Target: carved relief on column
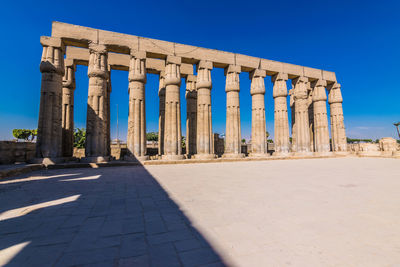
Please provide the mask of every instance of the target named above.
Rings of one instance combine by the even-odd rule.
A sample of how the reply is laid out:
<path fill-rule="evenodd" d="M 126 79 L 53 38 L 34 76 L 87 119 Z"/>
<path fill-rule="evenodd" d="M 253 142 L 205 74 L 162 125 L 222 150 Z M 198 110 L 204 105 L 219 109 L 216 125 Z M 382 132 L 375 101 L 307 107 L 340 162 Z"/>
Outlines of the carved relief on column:
<path fill-rule="evenodd" d="M 166 87 L 165 92 L 165 124 L 164 147 L 164 154 L 162 158 L 168 160 L 172 160 L 183 159 L 182 151 L 181 134 L 181 125 L 180 102 L 180 91 L 181 77 L 180 72 L 181 58 L 174 56 L 168 56 L 166 60 L 165 75 L 165 83 Z"/>
<path fill-rule="evenodd" d="M 149 157 L 146 156 L 146 127 L 145 104 L 145 94 L 146 72 L 146 52 L 142 51 L 132 51 L 131 55 L 129 71 L 129 106 L 128 129 L 127 141 L 128 155 L 127 159 L 134 160 L 145 160 Z"/>
<path fill-rule="evenodd" d="M 288 91 L 286 82 L 288 78 L 288 75 L 283 73 L 278 73 L 272 77 L 273 86 L 274 108 L 274 125 L 275 149 L 274 156 L 288 155 L 290 147 L 289 136 L 289 127 L 288 116 L 287 99 Z"/>
<path fill-rule="evenodd" d="M 48 37 L 43 36 L 40 41 L 43 47 L 43 51 L 40 66 L 40 70 L 42 74 L 41 90 L 40 107 L 38 125 L 38 131 L 36 147 L 36 153 L 37 161 L 47 164 L 55 163 L 57 158 L 62 157 L 62 79 L 65 71 L 64 64 L 64 47 L 60 38 Z"/>
<path fill-rule="evenodd" d="M 310 141 L 309 122 L 308 105 L 309 107 L 308 98 L 308 90 L 307 79 L 304 77 L 299 77 L 292 80 L 292 83 L 294 87 L 293 96 L 294 94 L 295 119 L 295 133 L 296 141 L 295 139 L 296 150 L 296 154 L 301 155 L 306 155 L 310 154 Z"/>
<path fill-rule="evenodd" d="M 240 109 L 239 96 L 240 86 L 239 75 L 241 71 L 241 67 L 236 65 L 230 65 L 225 69 L 226 81 L 226 86 L 225 90 L 227 94 L 226 126 L 225 143 L 225 152 L 223 157 L 228 158 L 232 158 L 244 157 L 244 154 L 241 153 L 241 136 L 240 113 Z"/>
<path fill-rule="evenodd" d="M 196 144 L 197 114 L 197 97 L 196 80 L 198 78 L 194 75 L 188 75 L 186 78 L 186 94 L 185 92 L 186 104 L 187 115 L 186 124 L 186 153 L 189 157 L 196 153 Z"/>
<path fill-rule="evenodd" d="M 337 153 L 347 154 L 347 142 L 344 123 L 343 111 L 342 104 L 343 100 L 341 92 L 341 87 L 339 83 L 335 83 L 328 86 L 329 93 L 328 97 L 328 101 L 330 105 L 331 123 L 332 150 Z"/>
<path fill-rule="evenodd" d="M 313 102 L 314 130 L 314 144 L 315 152 L 319 154 L 325 154 L 329 153 L 330 149 L 329 138 L 329 132 L 327 112 L 326 102 L 327 98 L 325 89 L 326 85 L 326 80 L 317 80 L 312 83 L 313 91 L 312 98 Z"/>
<path fill-rule="evenodd" d="M 108 160 L 107 154 L 108 150 L 106 146 L 108 118 L 107 110 L 108 106 L 107 102 L 108 98 L 108 83 L 109 75 L 107 59 L 107 51 L 105 46 L 100 44 L 90 43 L 89 46 L 89 53 L 90 51 L 88 70 L 89 82 L 88 99 L 87 122 L 87 126 L 85 152 L 86 157 L 83 161 L 89 161 L 100 162 Z"/>
<path fill-rule="evenodd" d="M 290 89 L 289 92 L 290 99 L 289 102 L 290 107 L 291 111 L 291 129 L 292 137 L 290 149 L 291 152 L 295 152 L 297 151 L 296 144 L 296 123 L 295 112 L 294 89 Z"/>
<path fill-rule="evenodd" d="M 212 62 L 206 61 L 200 61 L 197 67 L 197 115 L 197 153 L 194 158 L 203 159 L 209 159 L 215 157 L 214 152 L 214 140 L 212 128 L 212 121 L 211 98 L 211 92 L 212 86 L 211 71 L 213 68 Z"/>
<path fill-rule="evenodd" d="M 251 152 L 250 156 L 255 157 L 264 157 L 269 156 L 267 152 L 266 133 L 265 106 L 264 96 L 265 94 L 265 86 L 264 79 L 266 75 L 266 70 L 256 69 L 249 73 L 249 77 L 251 80 L 251 88 L 250 93 L 252 97 L 252 120 L 251 143 Z"/>
<path fill-rule="evenodd" d="M 72 59 L 65 59 L 65 73 L 63 78 L 62 99 L 62 149 L 64 157 L 73 157 L 74 130 L 74 92 L 76 84 L 75 83 L 75 75 L 76 67 Z"/>
<path fill-rule="evenodd" d="M 158 93 L 159 97 L 159 122 L 158 143 L 158 155 L 160 156 L 164 154 L 164 143 L 165 123 L 165 73 L 166 72 L 162 71 L 159 76 L 159 89 Z"/>

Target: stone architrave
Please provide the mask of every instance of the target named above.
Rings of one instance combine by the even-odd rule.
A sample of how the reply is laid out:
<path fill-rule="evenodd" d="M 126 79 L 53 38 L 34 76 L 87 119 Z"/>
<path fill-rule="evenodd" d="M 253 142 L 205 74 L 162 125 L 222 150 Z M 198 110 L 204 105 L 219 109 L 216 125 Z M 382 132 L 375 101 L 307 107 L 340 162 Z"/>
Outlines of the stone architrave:
<path fill-rule="evenodd" d="M 36 154 L 37 162 L 42 162 L 45 164 L 52 164 L 61 161 L 62 151 L 62 81 L 65 70 L 64 65 L 64 46 L 60 38 L 48 37 L 43 36 L 40 41 L 43 47 L 43 51 L 40 66 L 40 70 L 42 74 L 40 106 L 38 126 L 38 130 L 36 148 Z"/>
<path fill-rule="evenodd" d="M 75 75 L 76 67 L 72 59 L 65 59 L 65 73 L 63 78 L 62 99 L 62 145 L 63 157 L 73 157 L 74 130 L 74 91 L 76 86 L 75 81 Z"/>
<path fill-rule="evenodd" d="M 197 77 L 194 75 L 188 75 L 186 78 L 186 93 L 185 95 L 187 108 L 186 106 L 187 113 L 186 126 L 186 153 L 189 157 L 196 154 L 196 149 L 197 119 L 197 96 L 196 81 Z"/>
<path fill-rule="evenodd" d="M 211 98 L 211 92 L 212 86 L 211 71 L 213 68 L 212 62 L 208 61 L 200 61 L 197 67 L 197 83 L 196 81 L 197 92 L 197 152 L 194 157 L 197 159 L 210 159 L 215 157 L 214 152 L 214 140 L 212 128 L 212 121 Z"/>
<path fill-rule="evenodd" d="M 342 154 L 347 154 L 347 140 L 345 130 L 343 112 L 342 103 L 343 101 L 341 91 L 341 87 L 339 83 L 334 83 L 327 86 L 328 91 L 329 89 L 328 102 L 330 105 L 331 127 L 332 149 L 335 153 Z"/>
<path fill-rule="evenodd" d="M 108 153 L 109 149 L 106 148 L 107 141 L 108 111 L 107 113 L 108 105 L 108 83 L 109 75 L 107 59 L 108 54 L 105 46 L 100 44 L 90 43 L 89 48 L 90 55 L 88 69 L 89 82 L 88 99 L 87 122 L 86 142 L 85 149 L 85 157 L 82 161 L 89 162 L 103 162 L 109 160 Z"/>
<path fill-rule="evenodd" d="M 241 67 L 237 65 L 229 65 L 225 70 L 226 81 L 226 85 L 225 89 L 227 97 L 226 123 L 225 146 L 225 152 L 223 156 L 225 158 L 241 158 L 245 156 L 241 152 L 241 135 L 240 112 L 239 94 L 240 88 L 240 84 L 239 75 L 241 71 Z"/>
<path fill-rule="evenodd" d="M 159 89 L 158 93 L 159 97 L 159 122 L 158 143 L 158 155 L 160 156 L 164 154 L 164 142 L 165 122 L 165 73 L 163 70 L 159 75 Z"/>
<path fill-rule="evenodd" d="M 129 107 L 128 128 L 127 143 L 128 155 L 126 159 L 133 160 L 137 160 L 141 161 L 149 158 L 146 155 L 146 126 L 145 103 L 145 94 L 146 72 L 146 52 L 142 51 L 131 51 L 131 55 L 129 73 Z"/>
<path fill-rule="evenodd" d="M 165 122 L 164 145 L 164 155 L 161 157 L 166 160 L 176 160 L 183 159 L 182 151 L 181 134 L 181 125 L 180 102 L 180 94 L 181 76 L 180 72 L 181 58 L 174 56 L 167 56 L 165 70 Z"/>
<path fill-rule="evenodd" d="M 326 85 L 327 85 L 325 80 L 317 80 L 312 83 L 313 91 L 312 99 L 313 103 L 314 129 L 314 146 L 316 154 L 329 154 L 330 150 L 329 137 L 329 132 L 327 112 L 326 102 L 327 98 L 326 93 Z"/>
<path fill-rule="evenodd" d="M 294 97 L 295 117 L 295 139 L 296 150 L 295 155 L 310 155 L 310 133 L 309 129 L 308 96 L 308 90 L 307 79 L 301 76 L 296 78 L 292 80 L 292 82 L 294 89 L 293 93 Z"/>
<path fill-rule="evenodd" d="M 252 120 L 251 143 L 251 148 L 250 157 L 265 157 L 270 155 L 267 153 L 266 132 L 265 105 L 264 97 L 265 93 L 265 84 L 264 79 L 266 76 L 266 70 L 256 69 L 249 73 L 249 77 L 251 81 L 251 86 L 250 93 L 252 97 Z"/>
<path fill-rule="evenodd" d="M 275 156 L 288 156 L 290 147 L 289 136 L 289 125 L 288 118 L 287 97 L 288 93 L 286 81 L 288 80 L 288 75 L 283 73 L 278 73 L 272 77 L 273 87 L 274 109 L 274 122 L 275 152 L 272 154 Z"/>

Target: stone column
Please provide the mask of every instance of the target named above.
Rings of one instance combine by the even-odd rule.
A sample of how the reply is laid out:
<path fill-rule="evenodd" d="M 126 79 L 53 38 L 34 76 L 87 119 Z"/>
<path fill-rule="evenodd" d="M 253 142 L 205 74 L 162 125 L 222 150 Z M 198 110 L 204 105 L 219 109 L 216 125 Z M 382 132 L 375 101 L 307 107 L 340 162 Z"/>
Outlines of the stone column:
<path fill-rule="evenodd" d="M 112 90 L 111 77 L 111 68 L 109 64 L 108 68 L 109 72 L 108 70 L 107 90 L 106 107 L 106 138 L 105 142 L 106 148 L 106 156 L 111 156 L 111 124 L 111 107 L 110 98 Z"/>
<path fill-rule="evenodd" d="M 265 93 L 265 86 L 264 79 L 266 75 L 266 70 L 256 69 L 249 73 L 249 77 L 251 80 L 251 88 L 250 93 L 252 97 L 252 120 L 251 143 L 251 148 L 250 157 L 265 157 L 270 155 L 267 153 L 266 132 L 265 105 L 264 97 Z"/>
<path fill-rule="evenodd" d="M 197 153 L 194 158 L 201 159 L 210 159 L 215 157 L 214 152 L 214 141 L 212 127 L 211 95 L 212 83 L 211 75 L 211 71 L 213 67 L 212 62 L 208 61 L 200 61 L 197 67 L 197 98 L 198 96 L 197 105 Z"/>
<path fill-rule="evenodd" d="M 187 116 L 186 123 L 186 154 L 190 157 L 196 153 L 196 147 L 197 117 L 197 96 L 196 81 L 197 77 L 194 75 L 188 75 L 186 79 L 186 95 L 185 93 L 186 103 Z"/>
<path fill-rule="evenodd" d="M 290 89 L 289 92 L 290 99 L 289 101 L 291 112 L 291 128 L 292 138 L 290 150 L 291 152 L 295 152 L 297 151 L 296 146 L 296 127 L 295 112 L 294 89 Z"/>
<path fill-rule="evenodd" d="M 330 149 L 329 138 L 329 134 L 327 113 L 326 102 L 327 98 L 325 90 L 326 84 L 326 80 L 318 80 L 312 83 L 313 90 L 312 101 L 313 99 L 314 125 L 314 146 L 316 154 L 329 154 Z"/>
<path fill-rule="evenodd" d="M 181 134 L 181 125 L 180 102 L 180 91 L 181 77 L 180 72 L 181 58 L 174 56 L 168 56 L 166 60 L 165 75 L 165 83 L 166 87 L 165 92 L 165 124 L 164 147 L 164 154 L 161 158 L 168 160 L 174 160 L 183 159 L 182 151 Z"/>
<path fill-rule="evenodd" d="M 288 74 L 278 73 L 272 77 L 273 86 L 274 108 L 274 125 L 275 149 L 274 156 L 284 156 L 288 155 L 290 146 L 289 137 L 289 124 L 288 120 L 287 97 L 288 93 L 287 90 L 287 86 L 286 82 L 288 78 Z"/>
<path fill-rule="evenodd" d="M 241 71 L 241 67 L 237 65 L 230 65 L 225 69 L 226 83 L 227 102 L 226 121 L 225 148 L 224 158 L 240 158 L 245 156 L 241 152 L 241 136 L 240 113 L 240 109 L 239 96 L 240 86 L 239 75 Z"/>
<path fill-rule="evenodd" d="M 72 59 L 65 59 L 65 73 L 63 78 L 62 99 L 62 145 L 63 157 L 73 157 L 74 130 L 74 101 L 75 79 L 75 74 L 76 68 L 74 63 Z"/>
<path fill-rule="evenodd" d="M 129 109 L 128 126 L 127 143 L 128 153 L 127 160 L 137 160 L 141 161 L 149 158 L 146 155 L 146 127 L 145 104 L 145 94 L 146 72 L 146 52 L 142 51 L 132 51 L 131 55 L 129 71 Z"/>
<path fill-rule="evenodd" d="M 91 43 L 89 46 L 89 53 L 90 51 L 88 70 L 89 81 L 88 98 L 87 123 L 86 135 L 85 156 L 86 156 L 82 161 L 89 162 L 103 162 L 109 160 L 108 155 L 107 157 L 108 150 L 106 146 L 108 118 L 107 110 L 108 106 L 107 102 L 108 100 L 108 80 L 109 76 L 107 60 L 107 53 L 105 45 Z"/>
<path fill-rule="evenodd" d="M 62 81 L 65 70 L 64 67 L 64 47 L 60 38 L 48 37 L 43 36 L 40 41 L 43 47 L 43 51 L 40 66 L 40 70 L 42 74 L 41 89 L 40 107 L 38 125 L 38 131 L 36 147 L 36 162 L 42 162 L 46 164 L 51 164 L 61 160 L 62 152 L 62 86 L 63 88 Z"/>
<path fill-rule="evenodd" d="M 293 94 L 294 94 L 295 117 L 295 121 L 296 151 L 295 155 L 311 155 L 310 148 L 310 135 L 309 128 L 308 105 L 308 90 L 307 79 L 304 77 L 299 77 L 292 80 L 294 88 Z"/>
<path fill-rule="evenodd" d="M 164 142 L 165 122 L 165 77 L 164 79 L 165 73 L 162 71 L 159 76 L 159 93 L 158 91 L 159 99 L 159 122 L 158 143 L 158 155 L 160 156 L 164 154 Z"/>
<path fill-rule="evenodd" d="M 310 152 L 314 152 L 314 113 L 313 102 L 312 97 L 313 99 L 313 93 L 311 87 L 310 82 L 307 82 L 307 90 L 308 96 L 307 100 L 308 110 L 309 131 L 310 145 Z"/>
<path fill-rule="evenodd" d="M 339 83 L 335 83 L 328 86 L 329 93 L 328 97 L 328 101 L 330 105 L 331 123 L 332 150 L 336 153 L 341 154 L 347 154 L 347 141 L 345 131 L 343 112 L 342 103 L 343 101 L 341 91 L 341 87 Z"/>

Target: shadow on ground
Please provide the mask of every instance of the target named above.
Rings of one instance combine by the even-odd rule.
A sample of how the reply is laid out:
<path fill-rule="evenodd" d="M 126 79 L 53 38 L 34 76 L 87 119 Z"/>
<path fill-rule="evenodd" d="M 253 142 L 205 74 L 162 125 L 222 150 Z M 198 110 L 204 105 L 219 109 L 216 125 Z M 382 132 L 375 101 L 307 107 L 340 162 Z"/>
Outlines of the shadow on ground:
<path fill-rule="evenodd" d="M 209 243 L 192 225 L 190 221 L 151 174 L 142 166 L 90 169 L 74 169 L 39 171 L 14 178 L 0 180 L 0 265 L 11 266 L 202 266 L 225 266 L 226 264 Z"/>

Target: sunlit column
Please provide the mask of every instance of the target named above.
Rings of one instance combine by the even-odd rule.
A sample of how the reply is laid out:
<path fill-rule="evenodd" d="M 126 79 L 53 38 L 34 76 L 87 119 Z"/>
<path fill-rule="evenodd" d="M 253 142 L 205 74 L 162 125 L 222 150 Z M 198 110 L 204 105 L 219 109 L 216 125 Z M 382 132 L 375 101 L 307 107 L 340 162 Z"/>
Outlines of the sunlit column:
<path fill-rule="evenodd" d="M 196 82 L 197 90 L 197 153 L 194 158 L 203 159 L 210 159 L 215 157 L 214 152 L 214 141 L 212 127 L 211 95 L 212 83 L 211 75 L 211 71 L 213 67 L 212 62 L 208 61 L 200 61 L 197 67 L 197 84 Z"/>
<path fill-rule="evenodd" d="M 255 157 L 263 157 L 268 156 L 267 152 L 266 133 L 265 106 L 264 96 L 265 94 L 265 84 L 264 79 L 266 75 L 266 70 L 256 69 L 248 74 L 251 80 L 251 84 L 250 93 L 252 97 L 252 120 L 251 143 L 251 151 L 250 156 Z"/>
<path fill-rule="evenodd" d="M 332 148 L 335 153 L 347 154 L 347 142 L 344 123 L 343 111 L 342 104 L 343 100 L 341 92 L 341 86 L 337 83 L 333 83 L 327 87 L 329 91 L 328 100 L 330 107 L 331 129 L 332 144 Z"/>
<path fill-rule="evenodd" d="M 180 103 L 180 93 L 181 77 L 180 72 L 181 58 L 174 56 L 168 56 L 166 60 L 165 73 L 165 124 L 164 147 L 164 154 L 161 158 L 168 160 L 172 160 L 183 159 L 182 150 L 182 145 Z"/>
<path fill-rule="evenodd" d="M 145 94 L 146 72 L 146 52 L 142 51 L 132 51 L 131 55 L 129 71 L 129 106 L 128 129 L 127 141 L 128 155 L 127 159 L 136 160 L 145 160 L 149 157 L 146 156 L 146 127 L 145 104 Z"/>
<path fill-rule="evenodd" d="M 65 70 L 64 67 L 64 47 L 60 38 L 48 37 L 42 36 L 40 41 L 43 47 L 43 51 L 40 66 L 40 70 L 42 74 L 40 108 L 39 115 L 37 141 L 36 146 L 36 154 L 37 160 L 46 163 L 55 163 L 62 155 L 62 86 L 63 88 L 62 81 Z"/>
<path fill-rule="evenodd" d="M 314 117 L 314 142 L 315 152 L 319 154 L 326 154 L 330 151 L 329 136 L 328 122 L 326 102 L 327 98 L 326 93 L 326 80 L 318 80 L 312 83 L 313 89 L 313 96 L 312 94 Z"/>
<path fill-rule="evenodd" d="M 158 93 L 159 97 L 159 121 L 158 142 L 158 155 L 161 155 L 160 156 L 164 154 L 164 142 L 165 122 L 165 77 L 164 79 L 165 73 L 166 72 L 162 71 L 159 76 L 159 89 Z"/>
<path fill-rule="evenodd" d="M 223 157 L 228 158 L 233 158 L 244 157 L 244 154 L 241 153 L 241 136 L 240 113 L 240 105 L 239 98 L 240 84 L 239 75 L 241 71 L 241 67 L 237 65 L 230 65 L 225 69 L 226 81 L 226 85 L 225 89 L 227 98 L 226 123 L 225 146 L 225 152 Z"/>
<path fill-rule="evenodd" d="M 288 118 L 287 97 L 288 93 L 287 86 L 286 82 L 288 78 L 288 75 L 283 73 L 278 73 L 272 77 L 273 87 L 274 109 L 274 136 L 275 140 L 274 144 L 275 148 L 274 156 L 288 155 L 290 146 L 289 139 L 289 125 Z"/>
<path fill-rule="evenodd" d="M 304 77 L 299 77 L 292 80 L 293 85 L 294 89 L 293 93 L 294 95 L 295 119 L 296 153 L 298 155 L 310 155 L 310 134 L 309 129 L 308 98 L 308 90 L 307 79 Z"/>

